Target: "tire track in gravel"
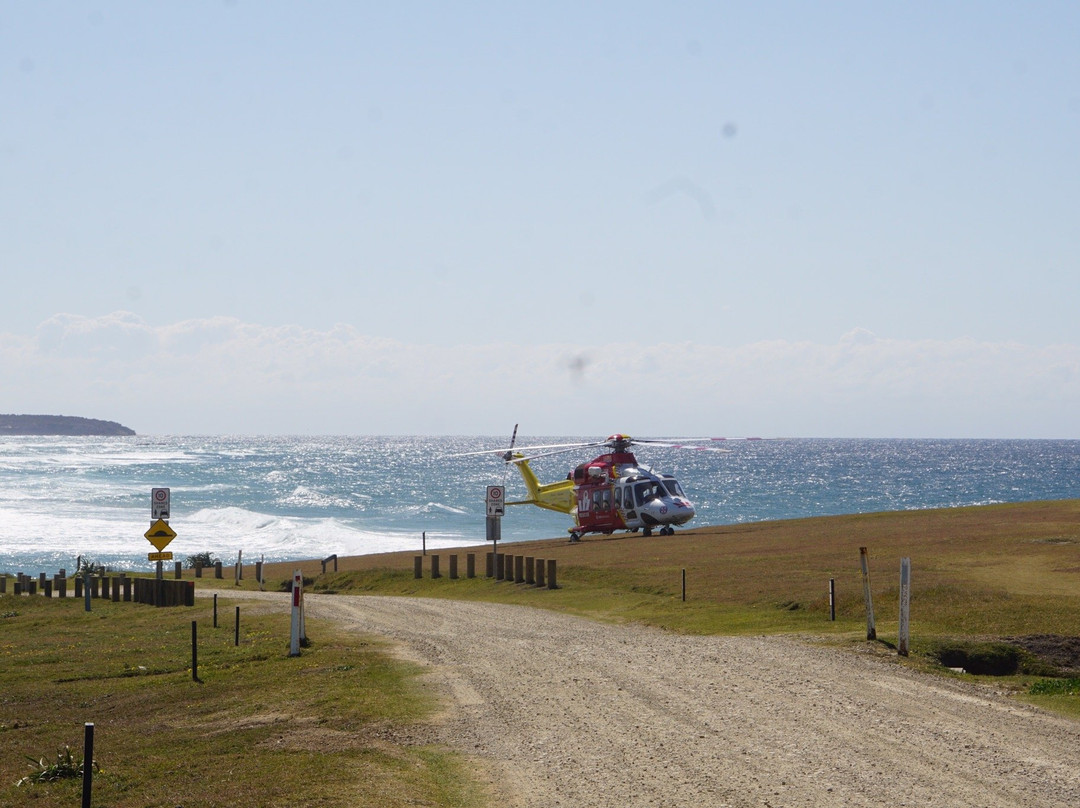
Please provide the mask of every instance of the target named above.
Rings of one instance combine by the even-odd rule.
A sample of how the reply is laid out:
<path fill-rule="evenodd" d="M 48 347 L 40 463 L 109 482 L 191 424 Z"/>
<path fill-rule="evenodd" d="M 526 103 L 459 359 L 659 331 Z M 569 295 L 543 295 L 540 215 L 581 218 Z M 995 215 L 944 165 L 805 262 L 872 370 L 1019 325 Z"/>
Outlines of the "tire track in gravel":
<path fill-rule="evenodd" d="M 610 808 L 633 806 L 957 806 L 1054 808 L 1080 805 L 1080 724 L 1026 707 L 988 689 L 917 673 L 890 662 L 782 637 L 702 637 L 677 635 L 639 626 L 614 626 L 527 607 L 445 600 L 366 596 L 304 596 L 309 615 L 396 641 L 405 656 L 424 665 L 450 708 L 434 730 L 437 741 L 487 762 L 498 773 L 496 786 L 511 805 Z M 288 608 L 282 594 L 234 593 L 276 599 Z"/>

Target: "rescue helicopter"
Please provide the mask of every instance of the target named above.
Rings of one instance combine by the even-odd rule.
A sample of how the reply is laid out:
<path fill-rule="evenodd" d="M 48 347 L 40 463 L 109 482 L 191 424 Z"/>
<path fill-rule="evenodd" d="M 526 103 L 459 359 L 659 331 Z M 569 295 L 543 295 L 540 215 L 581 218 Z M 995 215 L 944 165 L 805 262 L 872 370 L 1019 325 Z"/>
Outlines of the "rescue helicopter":
<path fill-rule="evenodd" d="M 505 462 L 516 467 L 524 481 L 527 493 L 526 499 L 504 503 L 508 505 L 528 504 L 573 516 L 574 525 L 567 529 L 573 543 L 589 533 L 610 534 L 618 530 L 639 531 L 648 538 L 655 531 L 661 535 L 672 535 L 676 526 L 686 524 L 695 514 L 694 507 L 674 475 L 656 472 L 640 464 L 631 450 L 632 446 L 668 447 L 723 452 L 730 450 L 708 445 L 699 445 L 668 440 L 636 439 L 618 432 L 603 440 L 583 443 L 551 444 L 514 448 L 517 431 L 516 426 L 509 448 L 466 453 L 467 455 L 500 454 Z M 564 480 L 542 484 L 529 464 L 531 460 L 571 451 L 602 447 L 608 451 L 574 467 Z"/>

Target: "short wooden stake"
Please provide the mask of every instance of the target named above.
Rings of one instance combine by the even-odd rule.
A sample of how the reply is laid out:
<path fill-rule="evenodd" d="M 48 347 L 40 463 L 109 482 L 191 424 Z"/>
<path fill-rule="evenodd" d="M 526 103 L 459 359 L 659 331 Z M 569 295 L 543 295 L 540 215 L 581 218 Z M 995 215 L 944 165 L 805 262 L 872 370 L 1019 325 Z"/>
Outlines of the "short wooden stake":
<path fill-rule="evenodd" d="M 524 557 L 520 555 L 514 556 L 514 582 L 519 583 L 524 583 L 525 579 L 524 572 Z"/>
<path fill-rule="evenodd" d="M 431 575 L 432 579 L 436 579 L 441 578 L 440 563 L 440 557 L 438 554 L 431 556 Z"/>
<path fill-rule="evenodd" d="M 475 553 L 468 553 L 466 556 L 466 577 L 471 579 L 476 577 L 476 563 L 475 565 L 476 558 Z"/>
<path fill-rule="evenodd" d="M 556 559 L 547 560 L 547 589 L 552 590 L 557 589 L 556 566 Z"/>
<path fill-rule="evenodd" d="M 871 641 L 876 639 L 876 627 L 872 599 L 870 580 L 867 547 L 860 547 L 860 561 L 862 573 L 867 626 L 866 639 Z"/>
<path fill-rule="evenodd" d="M 192 679 L 197 682 L 199 681 L 197 671 L 198 660 L 197 655 L 197 623 L 194 619 L 191 623 L 191 642 L 192 664 Z"/>
<path fill-rule="evenodd" d="M 421 579 L 423 576 L 423 556 L 414 556 L 414 579 Z"/>
<path fill-rule="evenodd" d="M 535 558 L 526 556 L 524 560 L 525 580 L 524 582 L 528 585 L 535 585 Z"/>
<path fill-rule="evenodd" d="M 456 554 L 451 554 L 449 557 L 449 577 L 452 581 L 458 579 L 458 558 Z"/>
<path fill-rule="evenodd" d="M 536 586 L 541 587 L 545 587 L 545 567 L 546 563 L 544 559 L 537 558 L 535 564 L 535 570 Z"/>

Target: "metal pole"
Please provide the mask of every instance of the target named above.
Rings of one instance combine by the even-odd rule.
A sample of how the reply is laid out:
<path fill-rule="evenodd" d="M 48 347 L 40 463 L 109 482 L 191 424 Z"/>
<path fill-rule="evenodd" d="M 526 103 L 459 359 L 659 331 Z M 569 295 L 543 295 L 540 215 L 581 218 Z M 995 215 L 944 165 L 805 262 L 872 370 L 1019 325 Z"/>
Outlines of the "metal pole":
<path fill-rule="evenodd" d="M 213 627 L 216 628 L 218 627 L 218 614 L 217 603 L 218 595 L 214 593 L 213 600 Z"/>
<path fill-rule="evenodd" d="M 686 600 L 686 571 L 684 567 L 682 570 L 682 601 L 685 602 Z"/>
<path fill-rule="evenodd" d="M 426 530 L 422 534 L 422 554 L 426 556 Z"/>
<path fill-rule="evenodd" d="M 238 646 L 239 644 L 240 611 L 240 606 L 235 606 L 235 625 L 234 646 Z"/>
<path fill-rule="evenodd" d="M 91 808 L 92 775 L 93 765 L 94 724 L 88 721 L 84 726 L 83 776 L 82 799 L 82 808 Z"/>
<path fill-rule="evenodd" d="M 829 580 L 829 594 L 830 616 L 830 621 L 835 621 L 836 617 L 835 596 L 835 579 L 831 578 Z"/>
<path fill-rule="evenodd" d="M 91 590 L 90 583 L 91 577 L 89 567 L 87 567 L 84 573 L 84 584 L 83 586 L 85 598 L 85 612 L 91 612 Z"/>
<path fill-rule="evenodd" d="M 899 630 L 898 653 L 905 657 L 909 655 L 910 623 L 910 585 L 911 565 L 910 558 L 904 557 L 901 562 L 900 599 L 899 612 Z"/>

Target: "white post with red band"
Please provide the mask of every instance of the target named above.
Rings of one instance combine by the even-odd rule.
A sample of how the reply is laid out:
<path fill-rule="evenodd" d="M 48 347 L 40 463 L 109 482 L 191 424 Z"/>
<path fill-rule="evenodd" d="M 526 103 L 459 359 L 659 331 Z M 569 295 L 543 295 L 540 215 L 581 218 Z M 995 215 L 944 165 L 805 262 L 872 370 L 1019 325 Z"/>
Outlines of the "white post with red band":
<path fill-rule="evenodd" d="M 303 584 L 301 570 L 295 570 L 293 576 L 292 597 L 291 633 L 290 656 L 300 656 L 301 639 L 304 633 L 303 616 Z"/>

